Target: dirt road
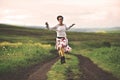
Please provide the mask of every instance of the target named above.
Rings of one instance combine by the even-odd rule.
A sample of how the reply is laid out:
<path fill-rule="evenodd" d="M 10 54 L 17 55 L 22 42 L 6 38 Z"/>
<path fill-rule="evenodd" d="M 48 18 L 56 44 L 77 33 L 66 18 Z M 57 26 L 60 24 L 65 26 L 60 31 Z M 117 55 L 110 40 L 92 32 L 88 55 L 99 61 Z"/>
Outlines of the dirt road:
<path fill-rule="evenodd" d="M 0 74 L 0 80 L 46 80 L 47 78 L 46 74 L 48 74 L 46 73 L 50 70 L 51 66 L 59 59 L 58 57 L 53 59 L 52 59 L 48 61 L 41 63 L 43 64 L 38 64 L 30 68 L 26 71 L 24 71 L 20 72 L 20 75 L 17 75 L 17 76 L 13 74 L 9 74 L 5 76 L 1 76 Z M 102 70 L 103 69 L 101 69 L 88 58 L 85 57 L 81 55 L 75 55 L 78 57 L 79 61 L 79 66 L 80 70 L 82 73 L 83 74 L 78 76 L 80 76 L 80 79 L 77 80 L 118 80 L 117 78 L 112 75 L 112 74 Z M 70 72 L 71 76 L 69 75 L 70 78 L 66 79 L 69 80 L 75 80 L 71 78 L 73 77 L 72 72 L 71 74 Z"/>
<path fill-rule="evenodd" d="M 59 59 L 57 58 L 56 58 L 52 60 L 51 61 L 46 63 L 41 66 L 38 67 L 40 68 L 36 69 L 38 70 L 29 75 L 28 79 L 26 80 L 46 80 L 47 78 L 46 73 L 47 75 L 47 73 L 50 69 L 53 64 Z"/>
<path fill-rule="evenodd" d="M 80 71 L 82 71 L 82 74 L 80 80 L 119 80 L 117 78 L 112 75 L 112 74 L 102 70 L 103 69 L 101 69 L 88 58 L 85 57 L 81 55 L 79 55 L 78 57 L 80 64 L 79 62 Z"/>
<path fill-rule="evenodd" d="M 110 73 L 105 71 L 104 71 L 91 61 L 90 59 L 85 57 L 81 55 L 77 55 L 77 56 L 79 60 L 79 67 L 81 72 L 82 70 L 82 75 L 80 75 L 80 79 L 78 80 L 119 80 Z M 52 60 L 51 61 L 44 64 L 40 67 L 34 72 L 33 71 L 33 75 L 32 73 L 27 80 L 46 80 L 47 78 L 46 73 L 47 75 L 47 73 L 50 69 L 50 67 L 59 59 L 57 58 Z M 68 78 L 68 79 L 73 80 L 72 78 Z M 72 77 L 74 76 L 70 76 L 68 77 Z"/>

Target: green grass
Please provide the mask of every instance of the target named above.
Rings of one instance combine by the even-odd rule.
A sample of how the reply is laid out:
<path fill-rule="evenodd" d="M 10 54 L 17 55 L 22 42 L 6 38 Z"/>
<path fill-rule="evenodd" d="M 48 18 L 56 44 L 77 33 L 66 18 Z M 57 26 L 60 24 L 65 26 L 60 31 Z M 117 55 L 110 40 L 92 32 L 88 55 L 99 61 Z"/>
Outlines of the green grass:
<path fill-rule="evenodd" d="M 27 42 L 30 40 L 32 40 L 34 42 L 49 43 L 53 44 L 55 40 L 55 32 L 47 30 L 40 29 L 30 28 L 26 28 L 22 26 L 18 26 L 4 25 L 0 25 L 0 42 L 6 41 L 11 42 L 22 42 L 26 43 Z"/>
<path fill-rule="evenodd" d="M 120 54 L 119 56 L 120 48 L 120 44 L 119 40 L 120 38 L 118 34 L 109 34 L 105 37 L 107 38 L 105 40 L 104 37 L 100 37 L 101 40 L 98 41 L 97 39 L 97 41 L 93 39 L 92 41 L 84 41 L 78 42 L 80 41 L 76 42 L 78 41 L 74 42 L 71 42 L 71 45 L 72 43 L 74 50 L 73 48 L 73 53 L 76 54 L 80 55 L 78 54 L 80 54 L 85 56 L 89 58 L 96 64 L 101 68 L 104 70 L 109 72 L 112 73 L 112 74 L 120 79 Z M 114 36 L 110 38 L 109 35 L 111 36 L 112 35 Z"/>
<path fill-rule="evenodd" d="M 108 31 L 108 33 L 120 33 L 120 30 L 114 30 L 112 31 Z"/>
<path fill-rule="evenodd" d="M 48 73 L 48 75 L 47 73 L 48 79 L 46 80 L 68 80 L 66 79 L 70 80 L 68 78 L 69 73 L 70 74 L 69 78 L 70 77 L 74 80 L 78 80 L 80 76 L 81 72 L 80 74 L 79 67 L 78 66 L 79 62 L 77 57 L 72 55 L 66 55 L 66 63 L 65 64 L 61 64 L 60 61 L 58 61 L 53 65 L 51 69 Z"/>
<path fill-rule="evenodd" d="M 56 56 L 52 54 L 49 51 L 54 48 L 51 45 L 47 44 L 36 43 L 32 42 L 24 43 L 18 42 L 18 43 L 2 42 L 0 44 L 0 73 L 12 72 L 17 71 L 18 68 L 23 68 L 39 63 L 47 59 L 48 60 Z"/>
<path fill-rule="evenodd" d="M 93 62 L 106 71 L 113 73 L 113 75 L 119 78 L 120 78 L 120 56 L 119 51 L 120 53 L 120 47 L 109 47 L 111 48 L 107 47 L 101 47 L 103 48 L 94 49 L 92 52 L 82 53 L 82 55 L 89 57 Z"/>
<path fill-rule="evenodd" d="M 2 45 L 2 47 L 0 47 L 0 63 L 1 71 L 4 70 L 9 71 L 7 68 L 12 66 L 13 69 L 13 67 L 17 67 L 22 65 L 25 66 L 36 63 L 42 60 L 45 60 L 47 56 L 48 57 L 51 58 L 55 56 L 50 54 L 48 55 L 47 53 L 52 49 L 55 44 L 55 41 L 56 33 L 52 31 L 40 29 L 26 28 L 20 26 L 0 25 L 0 41 L 1 43 L 5 41 L 14 44 L 22 43 L 22 45 L 20 45 L 17 47 L 12 47 L 12 45 L 6 46 L 5 49 Z M 116 76 L 120 78 L 119 76 L 120 72 L 119 60 L 120 58 L 119 54 L 120 50 L 120 33 L 116 32 L 100 33 L 89 33 L 71 32 L 67 32 L 69 41 L 69 43 L 72 48 L 73 49 L 72 54 L 81 54 L 90 58 L 92 61 L 105 70 L 106 70 L 110 72 Z M 67 72 L 72 70 L 72 71 L 76 77 L 76 73 L 77 74 L 82 72 L 77 72 L 78 68 L 78 61 L 76 57 L 71 55 L 67 55 L 66 57 L 70 57 L 71 58 L 65 65 L 61 65 L 59 61 L 56 63 L 54 65 L 48 74 L 48 80 L 55 80 L 54 77 L 57 80 L 62 79 L 60 80 L 66 79 L 66 74 Z M 51 47 L 51 48 L 46 50 L 46 49 L 42 47 L 35 47 L 34 43 L 39 43 L 43 45 L 45 44 L 49 45 L 50 43 Z M 73 66 L 73 69 L 76 68 L 75 71 L 71 69 L 71 66 Z M 13 66 L 15 63 L 19 66 Z M 5 64 L 8 63 L 7 67 L 6 68 Z M 9 64 L 10 61 L 13 61 L 13 63 L 10 63 Z M 41 58 L 40 57 L 42 56 L 41 55 L 45 57 Z M 2 51 L 6 49 L 7 49 L 6 51 Z M 42 54 L 44 53 L 46 53 L 47 54 Z M 15 53 L 15 54 L 12 53 L 16 52 Z"/>
<path fill-rule="evenodd" d="M 50 51 L 54 49 L 54 48 L 55 47 L 51 46 L 55 44 L 54 40 L 56 38 L 50 35 L 55 35 L 54 32 L 46 30 L 41 29 L 27 28 L 26 28 L 22 26 L 18 26 L 6 25 L 0 24 L 0 74 L 3 74 L 9 72 L 15 72 L 19 69 L 21 69 L 26 68 L 35 64 L 37 64 L 47 60 L 49 60 L 55 57 L 56 56 L 55 54 L 51 54 Z"/>

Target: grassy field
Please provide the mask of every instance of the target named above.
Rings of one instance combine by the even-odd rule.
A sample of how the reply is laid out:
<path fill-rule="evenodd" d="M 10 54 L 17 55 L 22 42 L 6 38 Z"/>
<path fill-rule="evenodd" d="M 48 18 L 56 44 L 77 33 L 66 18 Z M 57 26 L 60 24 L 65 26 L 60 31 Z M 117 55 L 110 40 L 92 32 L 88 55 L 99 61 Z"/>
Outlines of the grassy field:
<path fill-rule="evenodd" d="M 41 62 L 47 59 L 48 61 L 51 57 L 52 58 L 56 56 L 51 54 L 48 52 L 52 49 L 51 45 L 49 45 L 38 43 L 23 43 L 19 42 L 17 43 L 1 42 L 0 45 L 0 73 L 11 72 L 17 71 L 18 68 L 27 67 L 31 65 L 39 63 L 41 60 Z"/>
<path fill-rule="evenodd" d="M 0 74 L 2 74 L 10 72 L 15 72 L 19 69 L 22 68 L 26 68 L 32 65 L 42 62 L 46 60 L 49 60 L 55 57 L 56 56 L 55 54 L 51 54 L 50 51 L 54 49 L 54 47 L 52 45 L 54 41 L 53 38 L 50 41 L 51 38 L 48 39 L 48 36 L 52 33 L 53 35 L 53 32 L 49 33 L 46 29 L 44 34 L 43 30 L 37 29 L 28 28 L 24 28 L 19 26 L 20 27 L 5 25 L 0 25 Z M 50 40 L 49 43 L 51 44 L 48 44 L 47 40 Z"/>
<path fill-rule="evenodd" d="M 55 55 L 53 54 L 49 54 L 49 51 L 54 49 L 56 33 L 55 32 L 41 29 L 26 28 L 20 27 L 22 26 L 16 27 L 17 26 L 0 25 L 0 69 L 1 71 L 0 72 L 14 71 L 14 69 L 17 69 L 17 67 L 23 67 L 30 66 L 30 65 L 38 63 L 40 61 L 44 60 L 49 57 L 49 58 L 53 58 Z M 89 33 L 71 32 L 67 32 L 70 46 L 73 48 L 72 54 L 81 54 L 88 57 L 95 63 L 100 67 L 105 70 L 111 72 L 115 76 L 119 78 L 120 78 L 120 58 L 119 54 L 120 50 L 120 34 L 118 33 Z M 71 55 L 66 55 L 66 57 L 71 59 L 66 61 L 69 61 L 64 65 L 62 66 L 61 67 L 59 62 L 55 63 L 51 69 L 48 73 L 48 80 L 53 80 L 53 79 L 56 75 L 56 79 L 59 80 L 59 79 L 57 78 L 64 79 L 68 78 L 67 77 L 65 74 L 68 72 L 66 71 L 72 71 L 72 74 L 77 77 L 74 78 L 74 79 L 78 77 L 78 74 L 81 74 L 81 72 L 76 72 L 79 71 L 77 67 L 78 63 L 78 59 L 75 56 Z M 6 69 L 10 66 L 10 70 Z M 58 75 L 61 75 L 62 77 L 60 78 L 60 76 Z M 58 73 L 60 74 L 56 74 L 57 73 Z"/>
<path fill-rule="evenodd" d="M 101 67 L 103 69 L 112 73 L 116 76 L 120 78 L 120 54 L 119 56 L 120 51 L 120 47 L 115 47 L 107 48 L 109 47 L 106 47 L 102 48 L 96 49 L 91 52 L 84 54 L 82 54 L 92 59 L 93 62 L 94 60 L 94 63 L 99 65 L 99 67 Z"/>
<path fill-rule="evenodd" d="M 73 47 L 73 53 L 76 54 L 81 54 L 85 56 L 90 58 L 93 62 L 106 71 L 111 72 L 112 74 L 120 79 L 120 54 L 119 56 L 120 48 L 120 34 L 118 33 L 104 33 L 106 34 L 101 33 L 97 34 L 93 33 L 85 33 L 82 35 L 80 35 L 79 39 L 77 39 L 81 41 L 74 41 L 76 42 L 72 41 L 70 42 Z"/>

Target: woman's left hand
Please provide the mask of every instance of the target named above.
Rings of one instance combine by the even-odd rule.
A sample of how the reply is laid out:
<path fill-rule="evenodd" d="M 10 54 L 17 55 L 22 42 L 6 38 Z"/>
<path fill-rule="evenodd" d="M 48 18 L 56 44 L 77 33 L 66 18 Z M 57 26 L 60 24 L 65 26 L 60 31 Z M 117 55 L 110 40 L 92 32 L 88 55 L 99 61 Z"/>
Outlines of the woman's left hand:
<path fill-rule="evenodd" d="M 75 24 L 72 24 L 73 27 Z"/>

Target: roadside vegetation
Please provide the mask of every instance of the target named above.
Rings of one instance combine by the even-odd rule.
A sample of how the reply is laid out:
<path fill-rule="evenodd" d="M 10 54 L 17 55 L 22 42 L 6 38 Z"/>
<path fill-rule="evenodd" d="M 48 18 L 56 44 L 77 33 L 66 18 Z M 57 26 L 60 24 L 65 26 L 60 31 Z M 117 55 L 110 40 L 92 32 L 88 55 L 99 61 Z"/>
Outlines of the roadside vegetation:
<path fill-rule="evenodd" d="M 70 42 L 74 49 L 73 48 L 73 53 L 76 54 L 80 55 L 80 54 L 85 56 L 89 58 L 96 64 L 101 68 L 104 70 L 109 72 L 112 73 L 112 74 L 120 79 L 120 54 L 119 56 L 120 48 L 120 37 L 119 33 L 103 33 L 105 34 L 101 33 L 97 34 L 91 33 L 87 34 L 89 33 L 84 33 L 82 36 L 81 34 L 78 40 L 80 41 L 74 41 L 76 42 L 72 41 Z"/>
<path fill-rule="evenodd" d="M 31 65 L 32 65 L 45 61 L 46 59 L 49 60 L 54 57 L 56 56 L 54 55 L 50 53 L 49 53 L 52 48 L 52 46 L 48 44 L 35 43 L 31 42 L 25 43 L 19 42 L 15 43 L 5 42 L 1 42 L 0 45 L 0 73 L 13 72 L 17 71 L 17 69 L 21 68 L 25 68 Z"/>
<path fill-rule="evenodd" d="M 79 68 L 78 67 L 78 62 L 79 64 L 77 57 L 73 55 L 83 55 L 89 58 L 96 64 L 104 70 L 109 72 L 120 79 L 120 54 L 119 56 L 120 48 L 120 33 L 115 33 L 115 30 L 113 33 L 107 32 L 109 33 L 91 33 L 71 32 L 67 32 L 70 46 L 72 47 L 72 51 L 71 54 L 67 54 L 66 56 L 67 60 L 67 63 L 61 66 L 60 62 L 58 61 L 53 65 L 51 69 L 48 73 L 47 76 L 48 76 L 48 80 L 62 80 L 68 78 L 69 74 L 68 76 L 67 73 L 73 74 L 75 79 L 77 80 L 79 74 L 79 77 L 81 73 Z M 17 70 L 17 68 L 25 67 L 42 62 L 42 61 L 51 59 L 55 57 L 56 56 L 55 54 L 51 54 L 50 51 L 54 49 L 55 41 L 55 32 L 47 30 L 30 28 L 26 28 L 19 26 L 20 27 L 14 26 L 4 25 L 0 25 L 0 73 L 15 71 Z"/>
<path fill-rule="evenodd" d="M 56 55 L 49 52 L 52 50 L 54 50 L 54 47 L 52 46 L 53 42 L 49 44 L 49 42 L 47 42 L 48 38 L 49 35 L 46 35 L 46 37 L 47 38 L 43 38 L 43 36 L 45 36 L 45 34 L 43 35 L 43 30 L 39 29 L 30 28 L 26 28 L 19 26 L 20 27 L 16 26 L 4 25 L 0 25 L 0 74 L 13 73 L 20 69 L 23 69 L 39 63 L 41 63 L 45 61 L 48 61 L 53 58 L 57 56 Z M 48 32 L 50 31 L 45 30 L 45 33 L 48 34 L 46 33 L 50 34 L 53 32 L 49 33 Z M 46 41 L 44 40 L 45 39 L 46 39 Z"/>
<path fill-rule="evenodd" d="M 48 79 L 46 80 L 79 80 L 81 73 L 78 66 L 79 62 L 77 57 L 73 55 L 68 55 L 67 53 L 66 58 L 66 63 L 61 65 L 60 61 L 58 61 L 53 65 L 51 69 L 48 73 L 48 75 L 47 73 Z"/>

